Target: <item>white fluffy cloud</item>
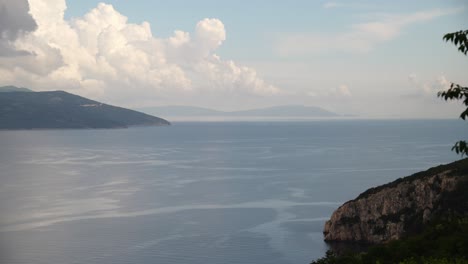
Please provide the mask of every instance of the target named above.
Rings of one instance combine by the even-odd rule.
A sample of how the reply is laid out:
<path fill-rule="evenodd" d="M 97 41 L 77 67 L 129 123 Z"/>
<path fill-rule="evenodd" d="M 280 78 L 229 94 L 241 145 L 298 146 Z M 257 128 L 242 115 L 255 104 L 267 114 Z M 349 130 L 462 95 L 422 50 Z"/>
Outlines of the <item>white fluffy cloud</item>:
<path fill-rule="evenodd" d="M 337 90 L 337 93 L 343 96 L 350 96 L 352 95 L 350 90 L 348 86 L 344 84 L 343 84 L 339 86 Z"/>
<path fill-rule="evenodd" d="M 418 95 L 423 96 L 434 96 L 438 92 L 442 90 L 446 90 L 450 88 L 451 82 L 447 80 L 446 76 L 442 75 L 439 76 L 433 80 L 429 81 L 423 81 L 419 80 L 416 74 L 414 73 L 413 73 L 408 76 L 408 80 L 411 86 L 416 92 Z"/>
<path fill-rule="evenodd" d="M 149 23 L 135 24 L 129 23 L 127 18 L 109 5 L 102 3 L 82 17 L 68 21 L 64 19 L 66 4 L 65 0 L 29 0 L 30 13 L 37 25 L 37 30 L 18 37 L 13 43 L 16 50 L 23 50 L 34 55 L 11 58 L 0 58 L 0 84 L 12 84 L 44 90 L 60 89 L 96 98 L 106 98 L 113 102 L 135 102 L 142 99 L 146 101 L 159 97 L 176 97 L 182 94 L 250 94 L 263 96 L 276 94 L 280 92 L 278 88 L 267 83 L 259 77 L 254 69 L 240 66 L 232 61 L 223 60 L 214 53 L 226 39 L 226 33 L 223 23 L 217 19 L 204 19 L 196 24 L 194 32 L 175 31 L 173 36 L 166 39 L 153 37 Z"/>

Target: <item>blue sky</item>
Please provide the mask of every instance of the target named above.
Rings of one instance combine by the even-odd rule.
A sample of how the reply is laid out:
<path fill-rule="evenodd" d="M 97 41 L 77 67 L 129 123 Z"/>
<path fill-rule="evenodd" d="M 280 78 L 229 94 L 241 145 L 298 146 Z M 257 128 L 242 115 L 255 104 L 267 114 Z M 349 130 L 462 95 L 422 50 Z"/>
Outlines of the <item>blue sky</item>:
<path fill-rule="evenodd" d="M 227 40 L 219 50 L 218 54 L 235 59 L 255 60 L 288 59 L 276 56 L 270 43 L 283 34 L 309 32 L 338 33 L 346 30 L 350 24 L 369 21 L 380 14 L 409 14 L 417 12 L 437 9 L 468 8 L 467 1 L 460 0 L 438 1 L 429 0 L 423 1 L 312 1 L 308 0 L 282 1 L 255 0 L 247 2 L 241 1 L 219 1 L 212 0 L 190 1 L 185 0 L 161 1 L 135 0 L 131 1 L 119 0 L 111 0 L 103 2 L 111 4 L 119 11 L 128 17 L 130 22 L 137 23 L 147 21 L 152 25 L 153 34 L 162 37 L 170 37 L 175 30 L 191 31 L 196 23 L 204 18 L 219 18 L 225 26 L 228 34 Z M 407 44 L 415 46 L 430 43 L 430 40 L 440 40 L 443 33 L 468 26 L 467 10 L 448 16 L 442 17 L 421 25 L 414 25 L 408 28 L 400 38 L 392 42 L 399 51 L 408 50 Z M 66 18 L 80 17 L 93 8 L 101 1 L 87 0 L 66 2 L 68 7 L 66 14 Z M 440 47 L 441 42 L 431 41 L 434 48 Z M 337 6 L 332 8 L 325 8 L 328 4 Z"/>
<path fill-rule="evenodd" d="M 446 88 L 452 81 L 468 85 L 468 58 L 460 54 L 453 45 L 442 41 L 442 37 L 445 33 L 468 28 L 468 0 L 393 1 L 269 1 L 263 0 L 241 1 L 219 1 L 209 0 L 189 1 L 107 0 L 104 6 L 93 0 L 68 1 L 62 0 L 29 0 L 31 14 L 38 24 L 38 29 L 15 42 L 16 47 L 38 54 L 44 54 L 43 61 L 18 63 L 15 69 L 5 69 L 2 76 L 0 57 L 0 84 L 14 81 L 16 85 L 28 86 L 35 85 L 38 90 L 66 87 L 69 91 L 104 101 L 131 107 L 158 105 L 192 105 L 223 110 L 234 110 L 288 104 L 316 105 L 337 112 L 375 118 L 413 118 L 454 117 L 460 112 L 461 104 L 441 102 L 436 96 L 437 91 Z M 51 67 L 48 71 L 33 70 L 46 65 Z M 32 45 L 31 41 L 39 41 L 42 45 Z M 104 47 L 113 52 L 101 52 Z M 140 60 L 148 63 L 139 65 Z"/>

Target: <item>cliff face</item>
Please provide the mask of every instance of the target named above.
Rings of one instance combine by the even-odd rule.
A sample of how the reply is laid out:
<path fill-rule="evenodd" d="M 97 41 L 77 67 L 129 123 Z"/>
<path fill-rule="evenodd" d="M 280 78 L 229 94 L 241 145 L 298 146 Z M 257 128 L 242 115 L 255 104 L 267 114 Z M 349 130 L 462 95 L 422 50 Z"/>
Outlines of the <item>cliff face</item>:
<path fill-rule="evenodd" d="M 325 224 L 324 233 L 325 241 L 350 241 L 372 243 L 380 243 L 401 238 L 406 235 L 418 232 L 424 224 L 434 218 L 456 214 L 466 214 L 468 210 L 468 202 L 466 198 L 468 191 L 467 185 L 468 171 L 468 160 L 466 159 L 454 163 L 433 168 L 376 188 L 370 189 L 355 199 L 346 203 L 337 209 Z"/>

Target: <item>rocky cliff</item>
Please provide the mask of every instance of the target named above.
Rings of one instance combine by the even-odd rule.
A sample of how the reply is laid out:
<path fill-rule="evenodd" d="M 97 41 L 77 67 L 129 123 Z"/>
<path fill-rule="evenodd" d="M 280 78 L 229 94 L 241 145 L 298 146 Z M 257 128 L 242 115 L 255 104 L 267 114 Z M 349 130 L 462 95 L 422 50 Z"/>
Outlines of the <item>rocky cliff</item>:
<path fill-rule="evenodd" d="M 391 183 L 367 190 L 356 198 L 344 204 L 333 213 L 330 220 L 326 222 L 324 229 L 325 241 L 380 243 L 401 238 L 420 231 L 424 224 L 435 218 L 446 217 L 462 214 L 467 214 L 468 210 L 468 158 L 446 165 L 441 165 L 405 178 L 401 178 Z"/>

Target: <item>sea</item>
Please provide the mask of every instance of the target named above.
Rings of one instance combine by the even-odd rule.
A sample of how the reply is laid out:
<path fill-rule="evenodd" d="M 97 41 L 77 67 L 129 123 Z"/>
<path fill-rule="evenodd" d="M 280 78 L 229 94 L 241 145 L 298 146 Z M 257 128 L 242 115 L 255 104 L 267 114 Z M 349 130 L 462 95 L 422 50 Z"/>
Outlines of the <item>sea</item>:
<path fill-rule="evenodd" d="M 125 129 L 0 131 L 0 263 L 11 264 L 184 264 L 306 264 L 325 255 L 328 246 L 323 240 L 323 225 L 336 208 L 369 188 L 445 163 L 461 159 L 450 149 L 455 141 L 466 138 L 467 125 L 461 120 L 321 120 L 317 121 L 272 122 L 176 122 L 166 127 L 140 127 Z"/>

